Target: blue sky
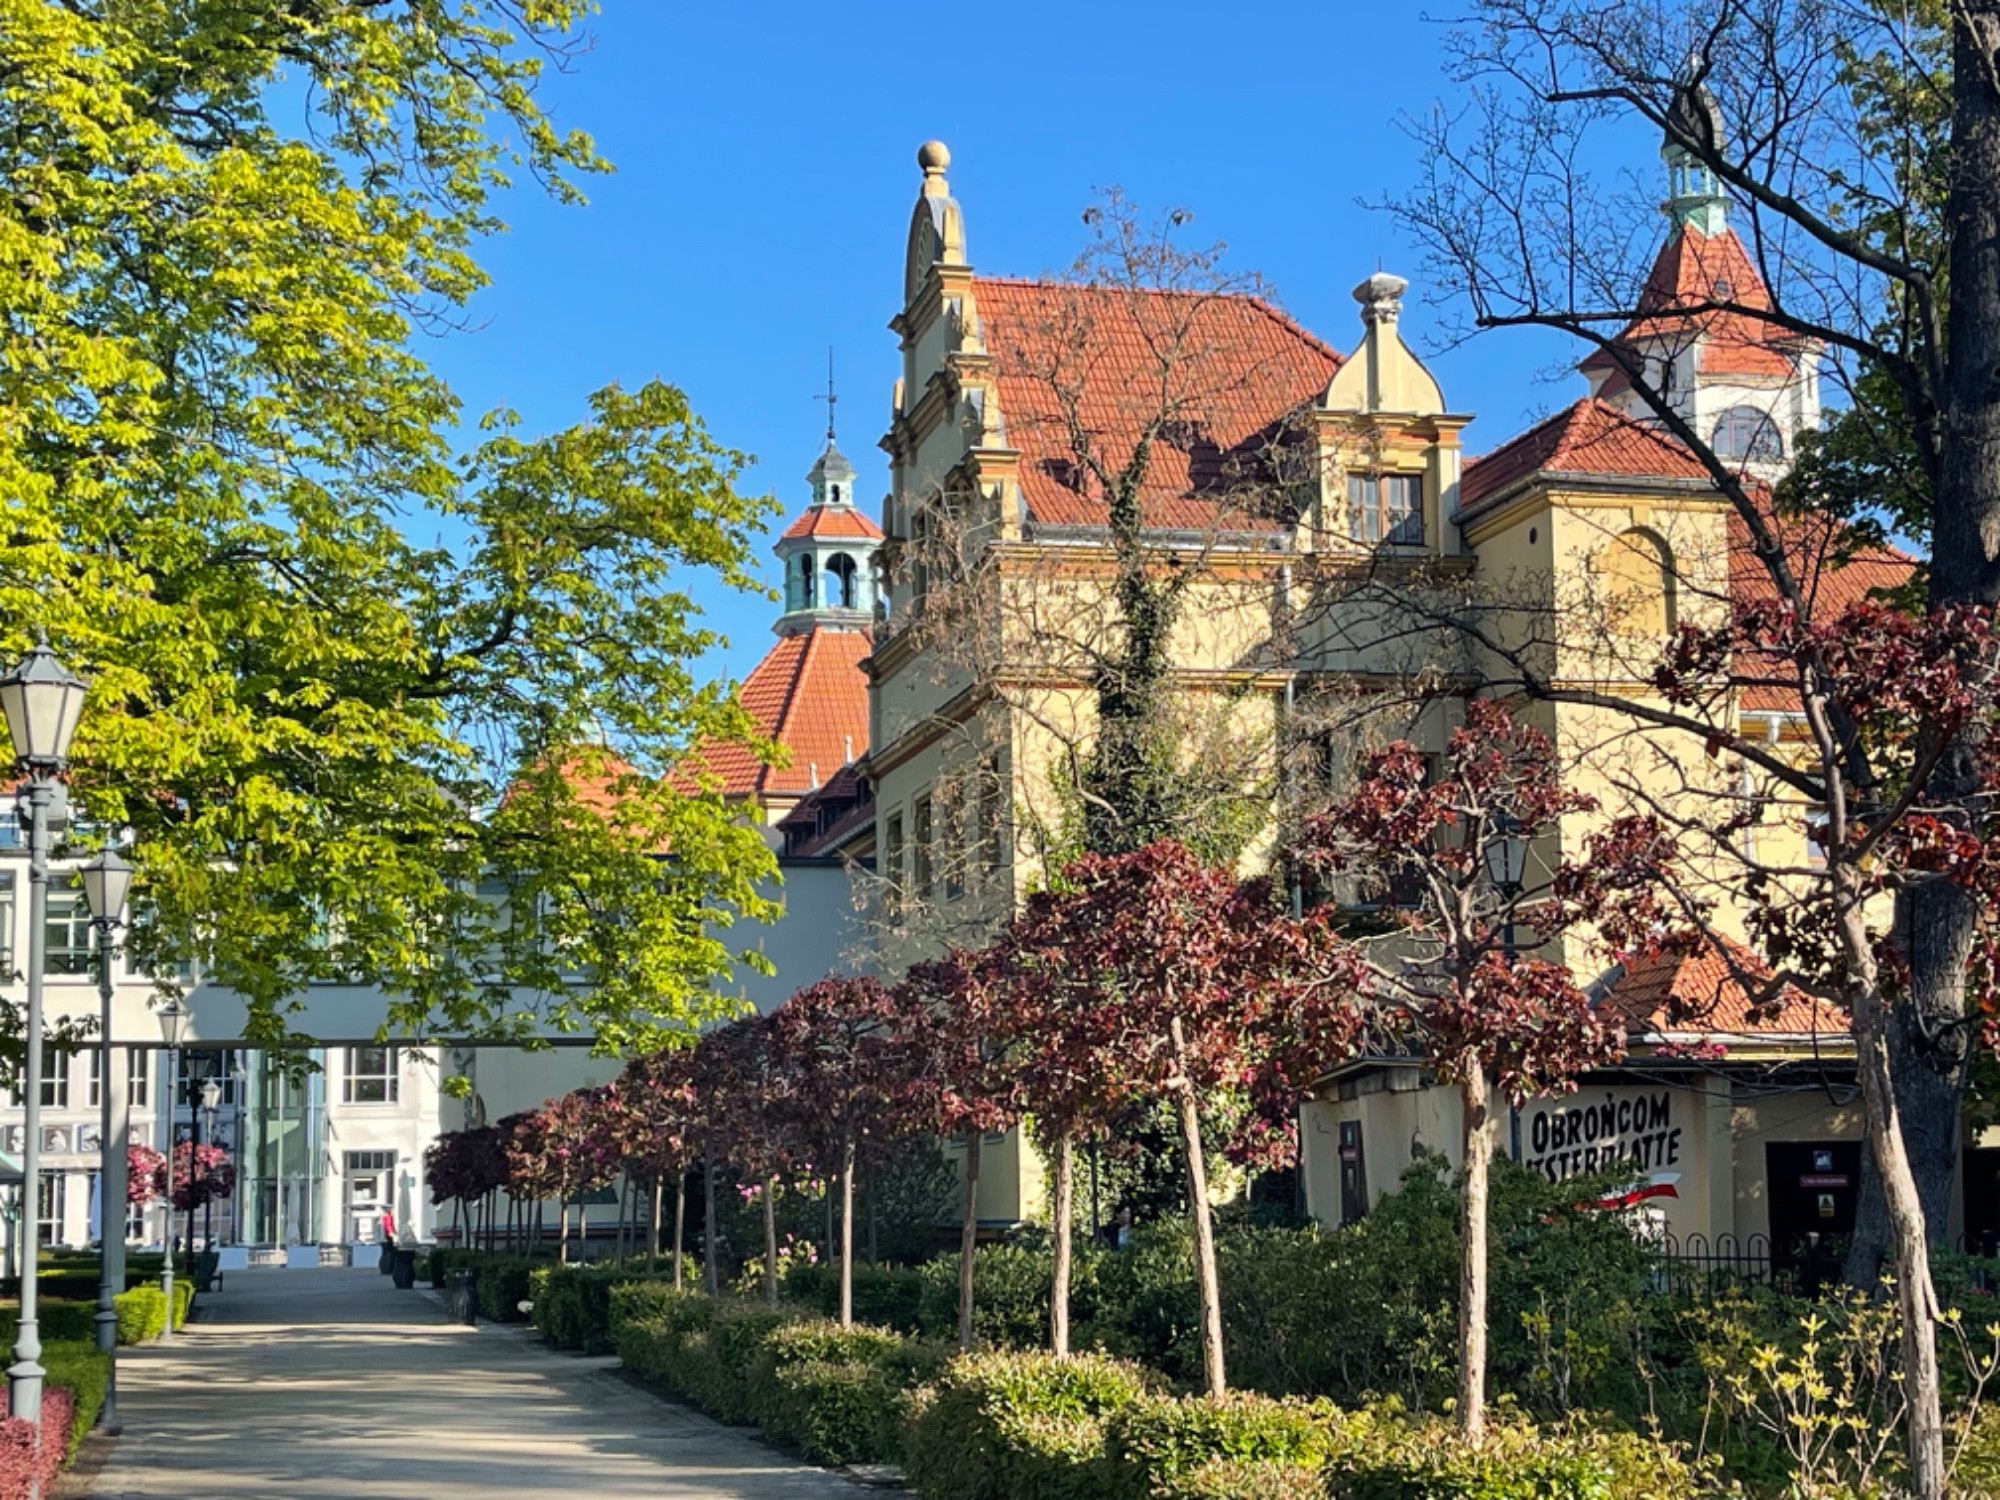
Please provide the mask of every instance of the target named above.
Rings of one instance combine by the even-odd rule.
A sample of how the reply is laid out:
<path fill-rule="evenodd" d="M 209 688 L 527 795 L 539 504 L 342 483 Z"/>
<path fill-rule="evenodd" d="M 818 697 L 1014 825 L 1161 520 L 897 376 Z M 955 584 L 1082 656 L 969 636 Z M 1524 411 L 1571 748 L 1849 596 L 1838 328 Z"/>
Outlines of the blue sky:
<path fill-rule="evenodd" d="M 1414 181 L 1416 152 L 1394 122 L 1447 94 L 1439 28 L 1402 0 L 1374 8 L 1017 3 L 989 10 L 865 4 L 668 6 L 657 0 L 605 0 L 594 49 L 548 88 L 559 123 L 590 130 L 618 171 L 588 184 L 589 206 L 561 208 L 524 189 L 499 206 L 512 229 L 484 247 L 493 284 L 473 305 L 474 327 L 425 350 L 474 415 L 505 403 L 538 432 L 576 421 L 591 389 L 662 377 L 685 388 L 719 440 L 757 455 L 748 483 L 798 510 L 823 428 L 826 349 L 837 351 L 841 446 L 857 463 L 871 508 L 888 484 L 879 449 L 899 359 L 886 323 L 898 309 L 904 236 L 920 177 L 913 153 L 927 137 L 948 142 L 973 265 L 990 274 L 1030 275 L 1066 266 L 1083 241 L 1079 216 L 1097 187 L 1119 183 L 1146 208 L 1189 207 L 1203 238 L 1227 240 L 1232 264 L 1266 276 L 1289 312 L 1335 347 L 1352 348 L 1360 328 L 1349 288 L 1379 267 L 1417 277 L 1417 257 L 1386 215 L 1356 206 Z M 1580 381 L 1541 382 L 1562 346 L 1499 333 L 1430 360 L 1454 408 L 1479 414 L 1466 443 L 1481 452 L 1582 390 Z M 715 666 L 739 676 L 768 648 L 771 605 L 714 591 L 710 615 L 733 639 Z M 1404 331 L 1422 353 L 1436 318 L 1413 295 Z"/>

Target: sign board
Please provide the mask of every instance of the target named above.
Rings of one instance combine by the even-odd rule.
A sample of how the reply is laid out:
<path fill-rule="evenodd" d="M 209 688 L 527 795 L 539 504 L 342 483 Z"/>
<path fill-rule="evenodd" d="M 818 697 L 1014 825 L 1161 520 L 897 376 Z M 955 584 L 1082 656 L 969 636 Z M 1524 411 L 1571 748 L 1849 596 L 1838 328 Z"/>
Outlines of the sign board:
<path fill-rule="evenodd" d="M 1569 1097 L 1535 1100 L 1522 1109 L 1520 1138 L 1523 1164 L 1554 1181 L 1613 1170 L 1650 1174 L 1684 1167 L 1688 1145 L 1676 1105 L 1686 1105 L 1669 1089 L 1618 1087 L 1588 1090 Z"/>

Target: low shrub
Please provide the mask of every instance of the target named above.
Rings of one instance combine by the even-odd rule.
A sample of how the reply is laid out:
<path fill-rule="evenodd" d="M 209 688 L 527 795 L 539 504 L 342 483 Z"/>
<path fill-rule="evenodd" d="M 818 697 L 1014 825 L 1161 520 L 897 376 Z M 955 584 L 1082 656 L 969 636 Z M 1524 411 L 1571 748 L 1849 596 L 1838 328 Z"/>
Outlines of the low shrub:
<path fill-rule="evenodd" d="M 761 1338 L 751 1380 L 757 1420 L 770 1437 L 793 1446 L 813 1461 L 832 1464 L 893 1462 L 900 1456 L 907 1390 L 942 1371 L 952 1354 L 940 1345 L 914 1343 L 890 1329 L 860 1325 L 845 1329 L 830 1320 L 788 1323 Z"/>
<path fill-rule="evenodd" d="M 1137 1366 L 1100 1356 L 1081 1355 L 1062 1360 L 1046 1354 L 980 1353 L 957 1357 L 914 1401 L 904 1447 L 904 1468 L 912 1485 L 930 1500 L 1089 1500 L 1119 1492 L 1121 1478 L 1107 1450 L 1107 1421 L 1148 1394 L 1150 1375 Z"/>
<path fill-rule="evenodd" d="M 1524 1421 L 1496 1420 L 1482 1443 L 1469 1445 L 1448 1425 L 1434 1419 L 1408 1422 L 1392 1419 L 1357 1424 L 1325 1470 L 1324 1483 L 1328 1500 L 1693 1500 L 1707 1492 L 1700 1472 L 1658 1442 L 1631 1433 L 1586 1429 L 1540 1429 Z"/>
<path fill-rule="evenodd" d="M 111 1356 L 96 1349 L 94 1344 L 64 1342 L 45 1345 L 40 1358 L 46 1372 L 44 1403 L 46 1413 L 48 1392 L 59 1389 L 67 1394 L 70 1404 L 70 1423 L 65 1450 L 65 1459 L 74 1453 L 83 1438 L 95 1425 L 105 1400 L 111 1373 Z"/>
<path fill-rule="evenodd" d="M 69 1455 L 68 1438 L 74 1427 L 74 1401 L 67 1389 L 52 1387 L 44 1390 L 40 1424 L 43 1440 L 38 1443 L 34 1424 L 12 1418 L 0 1419 L 0 1500 L 28 1500 L 31 1495 L 50 1493 L 60 1470 Z"/>
<path fill-rule="evenodd" d="M 477 1298 L 479 1315 L 491 1322 L 521 1323 L 528 1317 L 521 1309 L 521 1303 L 530 1300 L 532 1293 L 531 1276 L 535 1269 L 547 1262 L 516 1256 L 482 1255 L 468 1258 L 462 1266 L 455 1264 L 454 1269 L 471 1268 L 477 1271 Z"/>
<path fill-rule="evenodd" d="M 641 1270 L 627 1266 L 596 1267 L 541 1265 L 530 1276 L 534 1303 L 533 1322 L 552 1347 L 599 1355 L 613 1350 L 611 1296 L 624 1285 L 639 1284 L 647 1279 Z"/>
<path fill-rule="evenodd" d="M 1316 1473 L 1349 1439 L 1348 1419 L 1329 1402 L 1270 1398 L 1237 1391 L 1220 1402 L 1152 1396 L 1137 1399 L 1112 1414 L 1106 1422 L 1106 1449 L 1122 1493 L 1143 1500 L 1162 1483 L 1192 1483 L 1196 1471 L 1210 1471 L 1203 1484 L 1235 1483 L 1228 1471 L 1247 1472 L 1258 1467 L 1299 1468 Z"/>
<path fill-rule="evenodd" d="M 1211 1460 L 1174 1477 L 1157 1482 L 1148 1493 L 1148 1500 L 1325 1500 L 1321 1471 L 1317 1466 L 1268 1460 Z"/>
<path fill-rule="evenodd" d="M 948 1327 L 925 1318 L 926 1271 L 910 1268 L 856 1268 L 853 1274 L 853 1312 L 855 1320 L 913 1335 L 922 1333 L 938 1336 L 956 1328 L 956 1258 L 951 1261 L 953 1298 Z M 783 1290 L 787 1299 L 816 1310 L 825 1318 L 838 1316 L 839 1274 L 837 1263 L 795 1265 L 785 1276 Z"/>

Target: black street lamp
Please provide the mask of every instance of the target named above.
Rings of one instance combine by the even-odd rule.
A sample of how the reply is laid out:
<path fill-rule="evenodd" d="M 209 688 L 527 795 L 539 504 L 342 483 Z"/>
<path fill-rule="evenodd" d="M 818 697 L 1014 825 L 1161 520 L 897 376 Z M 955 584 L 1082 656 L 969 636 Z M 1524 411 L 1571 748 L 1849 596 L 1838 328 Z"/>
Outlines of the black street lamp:
<path fill-rule="evenodd" d="M 17 768 L 25 775 L 17 794 L 17 816 L 24 797 L 29 847 L 30 903 L 23 1078 L 26 1113 L 22 1168 L 24 1238 L 14 1363 L 8 1370 L 11 1416 L 38 1424 L 45 1371 L 39 1360 L 38 1267 L 40 1203 L 40 1115 L 43 1051 L 43 993 L 51 826 L 62 807 L 61 777 L 82 709 L 87 683 L 64 669 L 43 640 L 36 645 L 13 671 L 0 678 L 0 715 L 5 717 Z"/>
<path fill-rule="evenodd" d="M 161 1341 L 171 1341 L 174 1329 L 173 1207 L 172 1202 L 174 1134 L 174 1114 L 177 1101 L 178 1053 L 186 1035 L 190 1012 L 178 995 L 171 997 L 157 1012 L 167 1056 L 165 1088 L 167 1103 L 167 1138 L 166 1197 L 163 1233 L 164 1258 L 161 1284 L 166 1303 L 166 1321 Z"/>
<path fill-rule="evenodd" d="M 124 922 L 134 870 L 114 849 L 106 847 L 79 870 L 85 896 L 98 937 L 100 1017 L 99 1068 L 100 1134 L 99 1199 L 100 1239 L 100 1284 L 95 1322 L 96 1345 L 110 1360 L 100 1425 L 114 1435 L 121 1430 L 116 1411 L 116 1326 L 115 1295 L 124 1288 L 114 1286 L 113 1225 L 122 1239 L 124 1204 L 111 1201 L 114 1181 L 123 1181 L 124 1172 L 113 1173 L 113 1063 L 114 929 Z"/>
<path fill-rule="evenodd" d="M 201 1163 L 203 1113 L 213 1113 L 211 1098 L 219 1099 L 220 1085 L 212 1075 L 216 1065 L 216 1058 L 206 1051 L 192 1051 L 187 1054 L 186 1067 L 188 1075 L 187 1101 L 190 1109 L 190 1154 L 185 1245 L 190 1263 L 194 1266 L 195 1178 L 197 1167 L 201 1167 L 204 1205 L 206 1201 L 207 1170 Z"/>
<path fill-rule="evenodd" d="M 220 1102 L 222 1087 L 218 1079 L 212 1075 L 201 1083 L 200 1098 L 205 1135 L 209 1144 L 213 1145 L 216 1134 L 216 1113 Z M 213 1251 L 213 1193 L 209 1189 L 210 1173 L 206 1165 L 203 1165 L 203 1251 Z"/>
<path fill-rule="evenodd" d="M 1528 843 L 1524 826 L 1511 814 L 1503 811 L 1492 814 L 1493 836 L 1489 837 L 1483 852 L 1489 877 L 1505 904 L 1504 955 L 1510 966 L 1516 957 L 1514 929 L 1514 908 L 1524 889 Z"/>

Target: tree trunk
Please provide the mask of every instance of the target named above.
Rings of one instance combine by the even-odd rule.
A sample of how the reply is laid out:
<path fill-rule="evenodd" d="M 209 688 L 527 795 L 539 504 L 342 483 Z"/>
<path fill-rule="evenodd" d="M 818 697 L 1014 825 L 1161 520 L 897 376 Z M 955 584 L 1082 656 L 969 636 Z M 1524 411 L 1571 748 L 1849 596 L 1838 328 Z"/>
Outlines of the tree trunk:
<path fill-rule="evenodd" d="M 559 1264 L 567 1264 L 567 1252 L 569 1233 L 569 1199 L 565 1196 L 560 1200 L 558 1256 Z"/>
<path fill-rule="evenodd" d="M 711 1297 L 719 1297 L 720 1293 L 716 1219 L 715 1166 L 712 1153 L 705 1160 L 704 1173 L 705 1222 L 704 1233 L 705 1280 L 708 1293 Z"/>
<path fill-rule="evenodd" d="M 1474 1061 L 1461 1082 L 1463 1172 L 1461 1214 L 1461 1284 L 1459 1304 L 1460 1361 L 1457 1400 L 1457 1425 L 1469 1440 L 1483 1437 L 1487 1364 L 1488 1206 L 1489 1180 L 1494 1143 L 1484 1065 Z"/>
<path fill-rule="evenodd" d="M 1991 67 L 2000 53 L 2000 5 L 1993 0 L 1951 6 L 1953 34 L 1951 175 L 1944 215 L 1948 252 L 1944 379 L 1937 393 L 1938 455 L 1929 568 L 1929 606 L 2000 604 L 2000 380 L 2000 256 L 2000 204 L 1992 185 L 2000 179 L 2000 101 Z M 1907 898 L 1911 995 L 1884 1015 L 1882 1029 L 1910 1172 L 1934 1242 L 1943 1240 L 1958 1157 L 1966 1015 L 1965 976 L 1979 916 L 1975 901 L 1943 881 L 1916 887 Z M 1894 1192 L 1872 1157 L 1864 1165 L 1855 1234 L 1846 1271 L 1849 1281 L 1872 1288 L 1885 1250 L 1899 1240 Z M 1940 760 L 1929 785 L 1934 801 L 1964 809 L 1970 827 L 1980 814 L 1979 740 L 1986 731 L 1977 717 Z"/>
<path fill-rule="evenodd" d="M 1217 1259 L 1197 1098 L 1191 1082 L 1185 1078 L 1186 1045 L 1183 1025 L 1177 1016 L 1169 1023 L 1175 1054 L 1182 1062 L 1183 1079 L 1176 1092 L 1189 1195 L 1190 1217 L 1194 1227 L 1201 1315 L 1201 1337 L 1205 1383 L 1209 1399 L 1220 1401 L 1227 1393 Z"/>
<path fill-rule="evenodd" d="M 683 1290 L 683 1264 L 685 1201 L 685 1172 L 677 1172 L 672 1250 L 673 1287 L 676 1292 Z"/>
<path fill-rule="evenodd" d="M 868 1257 L 871 1270 L 877 1268 L 878 1264 L 876 1195 L 876 1177 L 872 1171 L 865 1192 L 868 1221 Z"/>
<path fill-rule="evenodd" d="M 1867 1135 L 1878 1167 L 1891 1222 L 1901 1327 L 1902 1377 L 1906 1416 L 1912 1500 L 1946 1500 L 1946 1474 L 1941 1389 L 1936 1343 L 1937 1302 L 1930 1272 L 1928 1240 L 1920 1195 L 1904 1145 L 1886 1033 L 1886 1008 L 1855 881 L 1842 879 L 1836 874 L 1835 896 L 1841 917 L 1841 940 L 1852 987 L 1851 1020 Z"/>
<path fill-rule="evenodd" d="M 768 1305 L 774 1308 L 778 1305 L 779 1292 L 775 1206 L 776 1178 L 767 1172 L 762 1184 L 764 1240 L 765 1253 L 763 1277 L 765 1296 Z"/>
<path fill-rule="evenodd" d="M 660 1251 L 663 1210 L 663 1182 L 657 1174 L 651 1183 L 650 1210 L 647 1244 L 647 1272 L 650 1276 L 655 1270 Z"/>
<path fill-rule="evenodd" d="M 854 1177 L 856 1157 L 856 1145 L 851 1134 L 844 1139 L 842 1147 L 841 1192 L 839 1321 L 842 1328 L 851 1328 L 853 1320 L 853 1305 Z"/>
<path fill-rule="evenodd" d="M 962 1351 L 972 1348 L 975 1298 L 974 1276 L 978 1221 L 977 1208 L 979 1170 L 983 1132 L 975 1128 L 967 1131 L 965 1206 L 962 1226 L 959 1277 L 959 1304 L 958 1343 Z"/>
<path fill-rule="evenodd" d="M 1050 1317 L 1051 1351 L 1059 1357 L 1070 1354 L 1070 1283 L 1071 1277 L 1074 1156 L 1074 1141 L 1066 1132 L 1056 1143 L 1055 1175 L 1051 1217 L 1053 1260 Z"/>

